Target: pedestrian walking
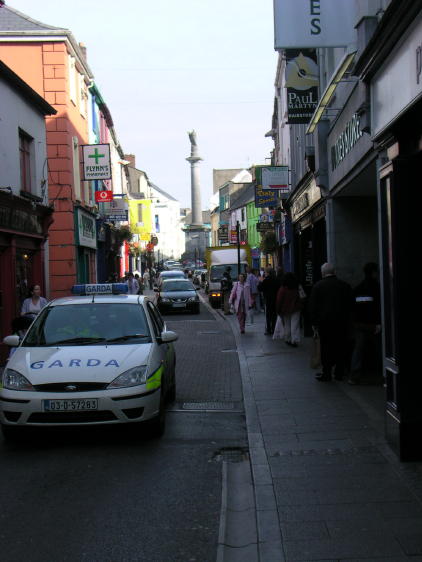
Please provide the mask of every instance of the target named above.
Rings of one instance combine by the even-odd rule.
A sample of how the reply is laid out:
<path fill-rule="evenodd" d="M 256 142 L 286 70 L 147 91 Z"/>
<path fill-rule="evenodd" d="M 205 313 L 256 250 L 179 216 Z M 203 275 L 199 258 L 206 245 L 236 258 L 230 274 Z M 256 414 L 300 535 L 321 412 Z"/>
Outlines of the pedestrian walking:
<path fill-rule="evenodd" d="M 380 286 L 378 280 L 378 264 L 369 261 L 363 268 L 364 276 L 364 280 L 355 287 L 353 291 L 353 328 L 354 344 L 351 361 L 351 366 L 349 384 L 358 384 L 363 380 L 368 378 L 368 372 L 372 362 L 372 367 L 376 369 L 380 365 L 381 345 L 381 319 Z"/>
<path fill-rule="evenodd" d="M 331 381 L 333 366 L 335 380 L 342 380 L 345 374 L 351 331 L 352 290 L 349 284 L 337 278 L 334 266 L 325 262 L 321 267 L 322 279 L 313 286 L 310 298 L 310 315 L 313 328 L 320 338 L 322 372 L 316 375 L 317 381 Z"/>
<path fill-rule="evenodd" d="M 265 271 L 265 276 L 263 280 L 258 283 L 258 290 L 262 291 L 264 299 L 266 322 L 265 335 L 273 335 L 277 317 L 276 308 L 276 301 L 279 285 L 273 268 L 267 267 Z"/>
<path fill-rule="evenodd" d="M 34 319 L 38 314 L 48 303 L 47 299 L 41 296 L 41 290 L 40 285 L 36 284 L 30 287 L 29 292 L 29 297 L 24 300 L 22 304 L 21 311 L 21 316 L 27 316 L 30 318 Z"/>
<path fill-rule="evenodd" d="M 138 291 L 137 295 L 143 295 L 144 286 L 142 280 L 137 272 L 136 274 L 135 272 L 134 277 L 135 279 L 138 283 L 139 288 Z"/>
<path fill-rule="evenodd" d="M 299 284 L 297 279 L 293 273 L 289 272 L 283 276 L 282 285 L 279 289 L 277 294 L 276 307 L 277 314 L 281 319 L 284 330 L 284 340 L 286 344 L 296 348 L 300 341 L 300 319 L 303 303 L 299 293 Z"/>
<path fill-rule="evenodd" d="M 127 275 L 127 279 L 126 283 L 128 287 L 128 294 L 138 294 L 139 288 L 139 284 L 137 280 L 135 278 L 133 273 L 129 272 Z"/>
<path fill-rule="evenodd" d="M 245 333 L 245 324 L 247 312 L 252 308 L 253 302 L 249 284 L 246 281 L 246 277 L 244 274 L 240 274 L 237 282 L 234 283 L 230 294 L 229 301 L 233 306 L 236 312 L 239 324 L 240 331 L 241 335 Z"/>
<path fill-rule="evenodd" d="M 147 268 L 146 268 L 143 275 L 143 280 L 144 286 L 145 288 L 150 287 L 150 279 L 151 281 L 150 270 Z"/>
<path fill-rule="evenodd" d="M 250 324 L 254 324 L 254 313 L 256 310 L 258 298 L 258 282 L 259 282 L 254 269 L 247 267 L 246 270 L 247 275 L 246 278 L 246 283 L 249 283 L 253 304 L 252 308 L 249 311 L 247 316 Z"/>
<path fill-rule="evenodd" d="M 224 272 L 221 280 L 222 302 L 222 308 L 225 315 L 230 314 L 229 300 L 233 286 L 233 283 L 231 275 L 231 266 L 227 266 Z"/>

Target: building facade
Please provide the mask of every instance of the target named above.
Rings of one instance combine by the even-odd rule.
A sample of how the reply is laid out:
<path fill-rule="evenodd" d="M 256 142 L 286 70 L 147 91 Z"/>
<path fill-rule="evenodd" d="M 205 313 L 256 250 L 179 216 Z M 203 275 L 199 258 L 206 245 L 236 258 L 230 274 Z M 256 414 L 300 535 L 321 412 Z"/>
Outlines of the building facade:
<path fill-rule="evenodd" d="M 12 320 L 20 314 L 22 302 L 28 295 L 29 286 L 36 284 L 40 285 L 43 295 L 48 293 L 48 234 L 53 220 L 51 208 L 48 204 L 48 179 L 46 162 L 47 154 L 45 116 L 55 115 L 55 109 L 49 104 L 7 66 L 0 61 L 0 197 L 0 342 L 10 333 Z M 7 352 L 6 346 L 0 343 L 0 362 L 5 359 Z"/>

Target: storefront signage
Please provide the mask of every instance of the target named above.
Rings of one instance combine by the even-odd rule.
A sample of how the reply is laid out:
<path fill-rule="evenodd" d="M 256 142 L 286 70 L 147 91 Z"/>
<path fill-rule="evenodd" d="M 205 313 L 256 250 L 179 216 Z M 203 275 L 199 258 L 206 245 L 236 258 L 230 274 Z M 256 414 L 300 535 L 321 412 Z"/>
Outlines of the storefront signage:
<path fill-rule="evenodd" d="M 109 190 L 104 190 L 102 191 L 96 191 L 95 194 L 95 201 L 98 202 L 111 202 L 113 199 L 113 191 Z"/>
<path fill-rule="evenodd" d="M 355 3 L 350 0 L 274 0 L 274 7 L 275 49 L 308 47 L 312 48 L 325 47 L 337 47 L 349 45 L 355 41 L 355 28 L 356 20 Z"/>
<path fill-rule="evenodd" d="M 82 145 L 83 167 L 83 178 L 85 181 L 98 180 L 104 180 L 111 179 L 112 175 L 111 171 L 110 144 L 96 144 L 94 145 Z"/>
<path fill-rule="evenodd" d="M 272 230 L 274 230 L 274 222 L 258 222 L 256 225 L 257 232 L 266 232 Z"/>
<path fill-rule="evenodd" d="M 422 97 L 422 21 L 420 18 L 408 36 L 392 53 L 388 60 L 374 77 L 371 83 L 372 131 L 375 136 L 386 128 L 409 106 Z M 403 80 L 404 72 L 409 79 Z"/>
<path fill-rule="evenodd" d="M 315 180 L 313 178 L 312 181 L 308 184 L 299 192 L 297 197 L 293 200 L 291 205 L 292 213 L 292 222 L 296 222 L 306 213 L 319 201 L 322 199 L 320 188 L 316 184 Z"/>
<path fill-rule="evenodd" d="M 350 121 L 346 125 L 346 126 L 337 139 L 331 149 L 331 166 L 333 171 L 342 162 L 346 155 L 350 152 L 357 142 L 363 135 L 363 134 L 360 128 L 360 117 L 355 113 Z"/>
<path fill-rule="evenodd" d="M 77 231 L 77 241 L 78 245 L 92 248 L 96 249 L 97 247 L 96 222 L 95 217 L 81 209 L 77 207 L 76 211 Z"/>
<path fill-rule="evenodd" d="M 287 122 L 290 124 L 305 124 L 309 123 L 318 103 L 318 92 L 319 76 L 316 49 L 308 49 L 294 50 L 288 49 L 286 53 L 285 87 L 287 88 L 287 107 L 288 117 Z"/>
<path fill-rule="evenodd" d="M 268 207 L 269 208 L 277 206 L 279 202 L 278 197 L 278 192 L 275 190 L 264 190 L 259 187 L 255 187 L 255 208 L 264 208 Z"/>
<path fill-rule="evenodd" d="M 219 241 L 228 242 L 228 225 L 223 225 L 218 228 L 218 239 Z"/>
<path fill-rule="evenodd" d="M 112 221 L 119 221 L 123 222 L 128 221 L 128 204 L 125 199 L 121 198 L 122 199 L 113 199 L 104 211 L 104 214 L 107 220 Z"/>

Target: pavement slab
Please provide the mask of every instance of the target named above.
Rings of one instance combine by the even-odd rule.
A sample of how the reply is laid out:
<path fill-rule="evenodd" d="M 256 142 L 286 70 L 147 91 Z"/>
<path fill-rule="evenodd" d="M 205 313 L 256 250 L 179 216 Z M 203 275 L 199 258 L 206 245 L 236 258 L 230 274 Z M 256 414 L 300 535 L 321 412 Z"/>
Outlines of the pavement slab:
<path fill-rule="evenodd" d="M 236 317 L 224 317 L 234 334 L 240 363 L 250 450 L 257 522 L 258 553 L 261 561 L 348 562 L 400 562 L 406 560 L 419 561 L 422 556 L 422 463 L 402 464 L 386 442 L 383 430 L 384 389 L 380 386 L 350 387 L 345 381 L 323 384 L 315 380 L 314 373 L 309 367 L 311 342 L 308 337 L 295 349 L 287 348 L 283 342 L 264 335 L 264 315 L 257 314 L 253 326 L 246 326 L 246 334 L 240 337 Z"/>

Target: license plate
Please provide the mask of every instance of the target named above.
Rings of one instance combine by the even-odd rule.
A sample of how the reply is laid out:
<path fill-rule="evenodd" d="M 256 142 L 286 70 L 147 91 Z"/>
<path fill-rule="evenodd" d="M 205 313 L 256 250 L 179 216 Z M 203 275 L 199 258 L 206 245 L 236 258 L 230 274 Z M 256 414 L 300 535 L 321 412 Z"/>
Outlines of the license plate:
<path fill-rule="evenodd" d="M 173 303 L 173 307 L 179 307 L 181 308 L 186 307 L 186 303 Z"/>
<path fill-rule="evenodd" d="M 65 400 L 43 400 L 43 411 L 49 411 L 47 412 L 55 411 L 59 412 L 82 411 L 90 411 L 98 409 L 98 399 L 67 399 Z"/>

